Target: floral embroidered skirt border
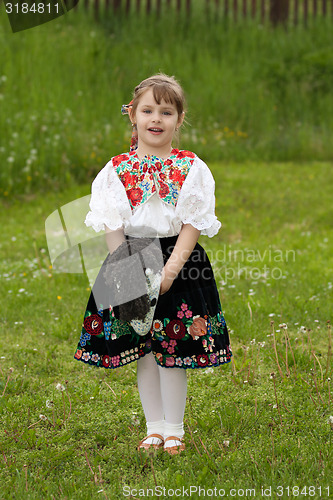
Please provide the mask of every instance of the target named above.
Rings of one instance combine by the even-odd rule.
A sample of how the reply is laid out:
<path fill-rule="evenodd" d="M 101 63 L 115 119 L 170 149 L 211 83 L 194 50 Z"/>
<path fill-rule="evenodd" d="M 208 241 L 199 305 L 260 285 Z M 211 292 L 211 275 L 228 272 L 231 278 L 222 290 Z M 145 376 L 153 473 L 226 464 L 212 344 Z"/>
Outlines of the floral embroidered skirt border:
<path fill-rule="evenodd" d="M 190 257 L 168 291 L 158 298 L 151 330 L 146 336 L 139 336 L 128 323 L 117 319 L 114 308 L 100 304 L 99 309 L 96 305 L 92 288 L 84 317 L 80 339 L 74 358 L 90 365 L 112 369 L 129 364 L 152 351 L 158 364 L 165 367 L 198 368 L 214 367 L 230 362 L 232 354 L 229 344 L 229 337 L 211 265 L 204 249 L 197 243 Z M 164 262 L 168 259 L 177 240 L 177 236 L 160 239 Z"/>

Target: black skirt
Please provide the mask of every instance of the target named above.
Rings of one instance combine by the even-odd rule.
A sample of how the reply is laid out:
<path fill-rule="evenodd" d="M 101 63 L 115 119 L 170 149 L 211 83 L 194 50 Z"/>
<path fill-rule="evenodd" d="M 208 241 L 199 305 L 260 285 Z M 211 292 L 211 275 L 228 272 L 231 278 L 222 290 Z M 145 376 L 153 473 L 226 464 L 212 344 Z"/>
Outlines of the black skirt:
<path fill-rule="evenodd" d="M 232 354 L 229 342 L 228 330 L 222 311 L 218 292 L 210 262 L 204 249 L 197 243 L 190 257 L 168 291 L 158 298 L 151 330 L 144 336 L 138 335 L 129 323 L 117 319 L 117 309 L 107 304 L 96 304 L 94 289 L 102 279 L 103 266 L 97 278 L 89 298 L 84 317 L 80 339 L 74 358 L 94 366 L 108 368 L 117 368 L 128 364 L 152 352 L 158 365 L 165 367 L 196 368 L 214 367 L 230 362 Z M 159 239 L 163 255 L 164 264 L 169 257 L 177 240 L 177 236 Z"/>

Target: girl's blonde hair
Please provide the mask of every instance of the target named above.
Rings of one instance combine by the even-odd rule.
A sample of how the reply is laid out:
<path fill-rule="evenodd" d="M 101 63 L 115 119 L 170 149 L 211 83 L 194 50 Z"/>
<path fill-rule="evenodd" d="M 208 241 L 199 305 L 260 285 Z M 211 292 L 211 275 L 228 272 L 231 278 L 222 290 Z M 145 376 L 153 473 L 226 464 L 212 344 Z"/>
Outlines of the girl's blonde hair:
<path fill-rule="evenodd" d="M 145 91 L 151 88 L 152 89 L 154 98 L 157 104 L 160 104 L 162 99 L 167 103 L 175 105 L 179 117 L 185 110 L 185 96 L 181 86 L 173 76 L 169 76 L 162 73 L 159 73 L 144 80 L 138 85 L 135 87 L 133 97 L 131 113 L 134 117 L 140 98 Z"/>

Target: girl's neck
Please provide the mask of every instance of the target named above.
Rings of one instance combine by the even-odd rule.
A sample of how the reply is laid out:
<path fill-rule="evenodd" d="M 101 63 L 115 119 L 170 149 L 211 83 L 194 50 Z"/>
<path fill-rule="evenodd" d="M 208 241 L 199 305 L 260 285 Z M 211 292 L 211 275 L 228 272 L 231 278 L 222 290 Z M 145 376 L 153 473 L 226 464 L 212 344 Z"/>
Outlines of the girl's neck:
<path fill-rule="evenodd" d="M 170 156 L 173 149 L 173 147 L 169 146 L 165 148 L 159 148 L 155 150 L 155 148 L 140 148 L 140 146 L 137 147 L 136 153 L 139 159 L 141 160 L 146 156 L 153 156 L 151 155 L 157 156 L 157 157 L 162 159 L 166 159 Z"/>

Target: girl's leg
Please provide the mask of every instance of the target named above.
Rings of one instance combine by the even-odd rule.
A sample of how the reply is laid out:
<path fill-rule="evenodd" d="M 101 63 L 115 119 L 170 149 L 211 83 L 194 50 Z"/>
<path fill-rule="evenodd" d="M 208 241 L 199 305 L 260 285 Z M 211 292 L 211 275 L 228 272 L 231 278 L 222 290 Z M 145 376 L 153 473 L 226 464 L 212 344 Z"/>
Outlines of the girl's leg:
<path fill-rule="evenodd" d="M 165 419 L 164 432 L 164 438 L 171 436 L 182 438 L 184 434 L 183 423 L 184 414 L 186 402 L 187 386 L 187 381 L 186 370 L 181 368 L 167 368 L 158 366 L 162 399 Z M 170 440 L 165 445 L 165 447 L 177 446 L 180 445 L 180 441 Z"/>
<path fill-rule="evenodd" d="M 160 380 L 160 376 L 158 366 L 152 353 L 149 353 L 137 361 L 137 380 L 140 397 L 146 420 L 147 430 L 147 434 L 164 434 L 164 422 L 163 407 L 161 395 Z M 143 442 L 149 444 L 160 444 L 162 441 L 154 437 L 146 440 Z"/>

